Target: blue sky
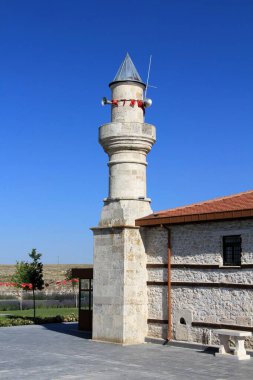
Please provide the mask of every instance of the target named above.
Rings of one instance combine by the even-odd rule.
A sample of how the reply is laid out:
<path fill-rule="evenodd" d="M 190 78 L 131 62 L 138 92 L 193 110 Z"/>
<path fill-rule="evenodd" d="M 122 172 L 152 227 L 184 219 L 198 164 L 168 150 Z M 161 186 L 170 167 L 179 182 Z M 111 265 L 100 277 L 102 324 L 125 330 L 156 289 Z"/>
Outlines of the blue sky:
<path fill-rule="evenodd" d="M 2 0 L 0 4 L 0 164 L 0 263 L 5 264 L 28 258 L 27 254 L 33 247 L 43 253 L 43 262 L 49 263 L 92 263 L 92 234 L 88 227 L 97 226 L 102 206 L 102 199 L 107 196 L 108 187 L 107 157 L 97 142 L 98 126 L 111 120 L 109 107 L 100 107 L 100 101 L 103 96 L 111 97 L 108 86 L 128 50 L 143 80 L 146 80 L 149 55 L 153 56 L 150 83 L 158 88 L 148 90 L 154 104 L 147 112 L 146 120 L 157 127 L 157 142 L 148 157 L 148 194 L 152 199 L 152 210 L 165 209 L 216 197 L 253 189 L 253 151 L 252 147 L 253 135 L 253 2 L 249 0 L 186 0 L 104 1 L 100 0 L 86 1 L 46 0 L 26 1 Z"/>

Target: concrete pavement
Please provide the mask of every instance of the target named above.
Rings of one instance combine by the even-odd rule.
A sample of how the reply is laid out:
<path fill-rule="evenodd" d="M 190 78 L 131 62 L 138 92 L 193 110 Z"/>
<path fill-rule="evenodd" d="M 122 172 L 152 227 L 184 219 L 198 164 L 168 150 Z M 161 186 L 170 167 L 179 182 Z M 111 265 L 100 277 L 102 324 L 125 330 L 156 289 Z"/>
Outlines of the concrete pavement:
<path fill-rule="evenodd" d="M 205 353 L 200 350 L 169 346 L 164 346 L 150 343 L 132 346 L 124 346 L 94 342 L 88 339 L 86 333 L 78 332 L 76 323 L 50 324 L 42 326 L 36 325 L 5 328 L 0 328 L 0 380 L 19 380 L 23 379 L 30 380 L 62 380 L 79 379 L 90 380 L 94 379 L 113 380 L 123 379 L 138 380 L 147 379 L 172 380 L 191 379 L 198 380 L 214 379 L 218 380 L 233 379 L 253 379 L 253 359 L 239 362 L 232 359 L 215 358 L 212 354 Z"/>

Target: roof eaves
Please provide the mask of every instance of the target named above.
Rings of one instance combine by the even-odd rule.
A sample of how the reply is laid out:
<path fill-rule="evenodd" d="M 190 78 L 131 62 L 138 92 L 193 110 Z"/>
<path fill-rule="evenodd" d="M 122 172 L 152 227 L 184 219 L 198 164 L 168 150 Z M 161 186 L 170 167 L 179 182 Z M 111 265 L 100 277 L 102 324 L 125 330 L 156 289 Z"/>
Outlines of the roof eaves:
<path fill-rule="evenodd" d="M 247 209 L 243 210 L 233 210 L 224 212 L 219 212 L 205 213 L 176 216 L 158 216 L 156 217 L 152 215 L 142 218 L 136 220 L 135 223 L 136 226 L 152 226 L 164 224 L 177 224 L 194 223 L 214 221 L 226 220 L 248 218 L 253 218 L 253 209 Z"/>

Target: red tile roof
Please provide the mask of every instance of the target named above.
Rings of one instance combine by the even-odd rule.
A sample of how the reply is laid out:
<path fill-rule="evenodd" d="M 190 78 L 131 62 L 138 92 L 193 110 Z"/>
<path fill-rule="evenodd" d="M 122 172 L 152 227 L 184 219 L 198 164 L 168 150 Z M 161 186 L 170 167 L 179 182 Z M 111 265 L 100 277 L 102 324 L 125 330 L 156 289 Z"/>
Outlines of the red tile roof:
<path fill-rule="evenodd" d="M 146 217 L 136 220 L 136 225 L 140 226 L 162 224 L 169 224 L 184 223 L 217 220 L 253 217 L 253 190 L 250 191 L 214 199 L 185 206 L 167 210 L 156 212 Z"/>

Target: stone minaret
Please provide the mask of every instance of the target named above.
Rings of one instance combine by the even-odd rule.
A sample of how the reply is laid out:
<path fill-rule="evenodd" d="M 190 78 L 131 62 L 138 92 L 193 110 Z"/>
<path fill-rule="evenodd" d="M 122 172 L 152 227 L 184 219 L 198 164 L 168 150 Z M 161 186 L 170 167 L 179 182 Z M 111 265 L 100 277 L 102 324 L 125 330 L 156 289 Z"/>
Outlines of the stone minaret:
<path fill-rule="evenodd" d="M 146 256 L 139 228 L 135 226 L 135 219 L 151 214 L 150 201 L 146 194 L 146 155 L 151 149 L 155 141 L 155 127 L 144 122 L 145 106 L 143 95 L 145 87 L 128 53 L 110 86 L 112 93 L 111 116 L 111 122 L 100 127 L 99 132 L 99 141 L 109 158 L 109 194 L 105 199 L 98 228 L 92 228 L 94 235 L 94 288 L 93 311 L 93 339 L 127 344 L 136 343 L 142 343 L 147 333 L 147 293 Z"/>

